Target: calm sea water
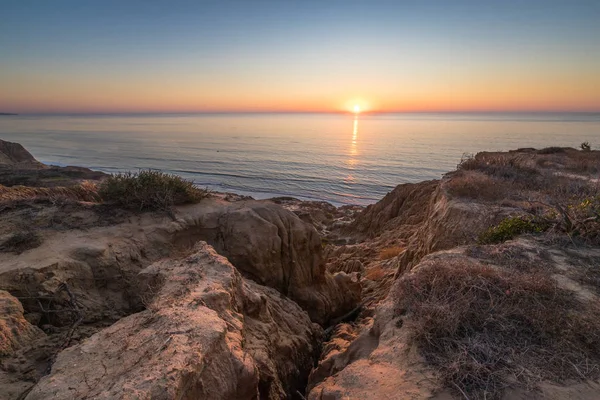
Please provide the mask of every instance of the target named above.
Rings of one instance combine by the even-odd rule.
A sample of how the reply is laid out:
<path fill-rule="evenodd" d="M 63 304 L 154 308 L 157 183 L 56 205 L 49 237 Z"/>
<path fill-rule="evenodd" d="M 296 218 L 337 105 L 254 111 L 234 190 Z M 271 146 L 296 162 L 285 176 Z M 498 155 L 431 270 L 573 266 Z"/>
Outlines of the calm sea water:
<path fill-rule="evenodd" d="M 41 162 L 58 165 L 76 165 L 111 172 L 152 168 L 179 174 L 213 190 L 235 192 L 261 198 L 289 195 L 297 198 L 326 200 L 335 204 L 369 204 L 378 200 L 398 184 L 436 178 L 455 168 L 463 153 L 473 153 L 484 150 L 507 150 L 523 147 L 576 146 L 587 140 L 597 148 L 600 144 L 600 114 L 397 114 L 360 116 L 324 114 L 205 114 L 199 115 L 85 116 L 0 116 L 0 139 L 22 143 Z"/>

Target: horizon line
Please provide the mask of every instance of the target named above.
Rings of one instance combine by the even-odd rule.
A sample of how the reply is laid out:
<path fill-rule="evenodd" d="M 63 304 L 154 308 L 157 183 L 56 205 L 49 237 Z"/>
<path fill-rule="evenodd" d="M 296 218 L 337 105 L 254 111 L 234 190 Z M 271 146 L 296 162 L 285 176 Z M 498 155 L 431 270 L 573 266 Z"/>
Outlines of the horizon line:
<path fill-rule="evenodd" d="M 181 115 L 192 115 L 203 114 L 210 115 L 221 114 L 225 115 L 230 114 L 325 114 L 348 115 L 375 115 L 398 114 L 600 114 L 600 109 L 596 110 L 436 110 L 426 111 L 422 110 L 416 111 L 365 111 L 358 113 L 347 111 L 285 111 L 277 110 L 273 111 L 259 110 L 191 111 L 77 111 L 43 112 L 24 112 L 2 111 L 0 115 L 15 116 L 34 116 L 45 115 L 49 116 L 54 115 L 60 116 L 77 115 Z"/>

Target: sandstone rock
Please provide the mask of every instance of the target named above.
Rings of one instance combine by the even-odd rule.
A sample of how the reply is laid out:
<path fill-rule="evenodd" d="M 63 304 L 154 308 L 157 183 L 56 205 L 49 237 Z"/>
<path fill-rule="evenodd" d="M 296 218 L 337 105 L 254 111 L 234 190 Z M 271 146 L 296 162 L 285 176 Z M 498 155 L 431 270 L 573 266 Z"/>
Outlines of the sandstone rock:
<path fill-rule="evenodd" d="M 0 140 L 0 166 L 15 165 L 15 164 L 24 163 L 39 164 L 35 159 L 21 144 Z"/>
<path fill-rule="evenodd" d="M 322 324 L 353 309 L 360 302 L 360 286 L 356 278 L 343 274 L 338 274 L 334 277 L 326 269 L 322 254 L 321 238 L 312 226 L 300 220 L 297 216 L 277 205 L 269 202 L 249 201 L 229 204 L 225 207 L 196 215 L 197 220 L 187 223 L 196 227 L 194 236 L 187 236 L 188 240 L 202 239 L 212 244 L 219 253 L 224 255 L 246 276 L 261 284 L 274 288 L 294 300 L 309 313 L 314 321 Z"/>
<path fill-rule="evenodd" d="M 175 252 L 189 249 L 199 240 L 206 240 L 231 261 L 243 274 L 259 283 L 272 287 L 296 301 L 309 312 L 314 321 L 324 324 L 356 307 L 360 298 L 360 285 L 355 277 L 344 274 L 334 276 L 325 270 L 320 239 L 313 227 L 303 222 L 291 212 L 269 202 L 243 201 L 232 203 L 216 199 L 206 199 L 198 204 L 177 209 L 175 221 L 165 215 L 147 214 L 131 217 L 126 221 L 107 226 L 82 225 L 86 230 L 69 229 L 64 231 L 48 230 L 40 247 L 17 254 L 0 253 L 0 288 L 24 297 L 30 294 L 54 298 L 53 307 L 65 307 L 68 298 L 57 290 L 61 283 L 67 283 L 83 307 L 84 318 L 88 322 L 110 318 L 114 319 L 140 309 L 139 289 L 135 277 L 140 270 L 154 261 Z M 69 313 L 52 315 L 53 323 L 66 326 L 71 322 Z M 23 304 L 28 312 L 41 312 L 37 303 L 33 298 Z"/>
<path fill-rule="evenodd" d="M 433 180 L 414 184 L 410 183 L 398 185 L 394 190 L 389 193 L 381 200 L 374 204 L 369 206 L 357 216 L 355 220 L 348 228 L 351 232 L 358 233 L 366 237 L 374 237 L 379 235 L 386 230 L 396 230 L 400 227 L 404 228 L 421 223 L 427 215 L 426 208 L 435 189 L 438 187 L 439 181 Z"/>
<path fill-rule="evenodd" d="M 363 325 L 358 333 L 354 332 L 344 339 L 340 339 L 339 334 L 333 340 L 338 343 L 332 350 L 330 342 L 325 345 L 326 351 L 318 366 L 310 375 L 308 400 L 326 400 L 360 399 L 368 400 L 391 399 L 431 399 L 440 390 L 441 386 L 432 370 L 426 366 L 414 347 L 407 339 L 406 334 L 398 326 L 392 300 L 388 299 L 378 307 L 376 316 Z"/>
<path fill-rule="evenodd" d="M 303 386 L 316 354 L 322 330 L 297 305 L 274 290 L 243 279 L 233 266 L 205 243 L 199 243 L 193 254 L 179 261 L 167 260 L 153 264 L 140 273 L 140 280 L 149 286 L 148 310 L 127 317 L 79 344 L 60 353 L 50 375 L 42 379 L 26 399 L 174 399 L 278 399 L 289 398 Z"/>
<path fill-rule="evenodd" d="M 40 336 L 45 334 L 38 328 L 30 324 L 23 316 L 23 308 L 19 300 L 14 297 L 4 290 L 0 290 L 0 356 L 6 356 L 11 354 L 20 347 Z"/>
<path fill-rule="evenodd" d="M 63 167 L 55 166 L 48 166 L 38 161 L 20 144 L 0 140 L 0 185 L 11 186 L 17 185 L 43 187 L 68 186 L 76 184 L 84 180 L 100 180 L 108 175 L 98 171 L 93 171 L 87 168 L 72 166 Z"/>
<path fill-rule="evenodd" d="M 338 267 L 340 271 L 346 272 L 347 273 L 360 272 L 360 273 L 364 272 L 365 268 L 362 262 L 359 260 L 355 258 L 351 258 L 341 263 L 342 264 Z"/>

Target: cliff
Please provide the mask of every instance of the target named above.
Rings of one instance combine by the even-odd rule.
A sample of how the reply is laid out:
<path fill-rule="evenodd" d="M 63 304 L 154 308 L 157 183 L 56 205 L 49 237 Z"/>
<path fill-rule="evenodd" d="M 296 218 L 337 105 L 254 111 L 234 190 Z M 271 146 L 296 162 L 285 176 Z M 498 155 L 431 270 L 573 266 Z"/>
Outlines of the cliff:
<path fill-rule="evenodd" d="M 15 186 L 20 185 L 42 187 L 51 187 L 70 186 L 79 184 L 82 180 L 99 180 L 107 176 L 103 172 L 93 171 L 87 168 L 71 166 L 64 167 L 44 165 L 35 159 L 33 155 L 26 150 L 21 144 L 0 140 L 0 185 L 9 186 Z"/>
<path fill-rule="evenodd" d="M 482 153 L 464 160 L 455 171 L 446 175 L 439 181 L 400 185 L 380 202 L 366 208 L 346 230 L 362 239 L 359 243 L 334 249 L 329 270 L 345 269 L 350 258 L 356 260 L 363 275 L 363 299 L 368 305 L 355 322 L 338 326 L 332 338 L 325 344 L 320 363 L 310 375 L 308 399 L 380 398 L 444 399 L 457 398 L 480 399 L 530 399 L 597 398 L 600 391 L 598 368 L 600 364 L 600 273 L 600 199 L 598 189 L 600 153 L 558 148 L 526 149 L 505 153 Z"/>
<path fill-rule="evenodd" d="M 2 203 L 0 242 L 0 301 L 6 311 L 0 325 L 1 353 L 0 384 L 7 399 L 109 399 L 148 398 L 213 399 L 345 399 L 560 398 L 596 399 L 600 390 L 600 272 L 600 199 L 598 191 L 599 152 L 557 148 L 539 150 L 527 149 L 504 153 L 482 153 L 467 159 L 440 180 L 398 186 L 381 201 L 364 209 L 284 198 L 260 201 L 233 195 L 212 194 L 195 204 L 144 212 L 102 203 L 99 199 L 35 202 L 25 196 Z M 29 188 L 35 197 L 44 189 L 60 197 L 64 188 Z"/>

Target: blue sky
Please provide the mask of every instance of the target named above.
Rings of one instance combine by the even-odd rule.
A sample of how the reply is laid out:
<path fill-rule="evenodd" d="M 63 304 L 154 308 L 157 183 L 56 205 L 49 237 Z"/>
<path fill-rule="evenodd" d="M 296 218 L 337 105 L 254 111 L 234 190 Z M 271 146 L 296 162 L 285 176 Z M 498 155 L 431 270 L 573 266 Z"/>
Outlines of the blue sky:
<path fill-rule="evenodd" d="M 509 109 L 592 110 L 600 108 L 600 1 L 251 1 L 54 1 L 0 1 L 0 88 L 0 108 L 23 112 L 98 111 L 307 110 L 340 110 L 357 101 L 372 110 L 469 109 Z"/>

